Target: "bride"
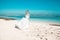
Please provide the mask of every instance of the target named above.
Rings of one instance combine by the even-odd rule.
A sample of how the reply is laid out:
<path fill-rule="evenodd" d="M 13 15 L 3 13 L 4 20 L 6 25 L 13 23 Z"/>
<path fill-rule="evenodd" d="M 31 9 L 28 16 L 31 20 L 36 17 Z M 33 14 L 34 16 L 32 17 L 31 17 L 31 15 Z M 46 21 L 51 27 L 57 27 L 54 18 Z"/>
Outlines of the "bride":
<path fill-rule="evenodd" d="M 29 20 L 30 14 L 29 16 L 29 11 L 27 9 L 26 14 L 26 16 L 21 19 L 17 24 L 15 27 L 16 28 L 23 30 L 27 30 L 29 26 Z"/>

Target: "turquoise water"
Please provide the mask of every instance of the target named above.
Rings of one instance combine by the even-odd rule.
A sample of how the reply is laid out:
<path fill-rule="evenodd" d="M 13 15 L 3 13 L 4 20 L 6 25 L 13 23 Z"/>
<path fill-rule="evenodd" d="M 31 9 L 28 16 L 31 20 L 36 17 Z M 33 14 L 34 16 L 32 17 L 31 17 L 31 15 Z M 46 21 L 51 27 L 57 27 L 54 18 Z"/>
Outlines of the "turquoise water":
<path fill-rule="evenodd" d="M 38 17 L 36 15 L 35 17 L 31 16 L 30 19 L 31 20 L 42 20 L 51 21 L 55 21 L 60 22 L 60 17 L 49 17 L 43 16 L 45 17 L 41 16 Z M 13 18 L 17 20 L 19 20 L 25 16 L 4 16 L 2 17 L 9 18 Z"/>

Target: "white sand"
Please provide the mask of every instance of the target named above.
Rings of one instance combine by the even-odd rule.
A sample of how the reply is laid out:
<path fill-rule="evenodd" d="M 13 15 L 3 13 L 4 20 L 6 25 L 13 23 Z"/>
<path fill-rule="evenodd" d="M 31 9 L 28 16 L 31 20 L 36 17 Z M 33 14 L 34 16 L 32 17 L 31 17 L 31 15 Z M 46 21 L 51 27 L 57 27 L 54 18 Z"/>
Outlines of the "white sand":
<path fill-rule="evenodd" d="M 42 22 L 36 21 L 31 21 L 30 24 L 30 26 L 27 30 L 29 31 L 20 30 L 16 28 L 15 29 L 15 25 L 18 21 L 19 20 L 14 20 L 8 21 L 1 19 L 0 20 L 0 40 L 59 40 L 60 38 L 60 26 L 52 26 L 48 24 L 54 24 L 51 22 L 46 22 L 40 21 Z M 58 22 L 57 24 L 59 24 Z"/>

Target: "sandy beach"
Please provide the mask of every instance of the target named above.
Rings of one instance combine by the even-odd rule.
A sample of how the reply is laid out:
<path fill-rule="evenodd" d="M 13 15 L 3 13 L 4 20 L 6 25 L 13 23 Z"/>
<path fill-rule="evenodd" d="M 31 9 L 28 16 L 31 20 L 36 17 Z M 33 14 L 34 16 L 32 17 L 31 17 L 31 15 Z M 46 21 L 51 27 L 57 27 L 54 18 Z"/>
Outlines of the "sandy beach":
<path fill-rule="evenodd" d="M 60 40 L 60 23 L 56 23 L 56 22 L 44 22 L 44 21 L 30 21 L 30 25 L 29 28 L 25 32 L 24 30 L 19 30 L 19 29 L 15 28 L 15 25 L 19 22 L 19 20 L 9 20 L 9 21 L 8 20 L 0 19 L 0 40 Z M 28 30 L 28 31 L 27 31 Z"/>

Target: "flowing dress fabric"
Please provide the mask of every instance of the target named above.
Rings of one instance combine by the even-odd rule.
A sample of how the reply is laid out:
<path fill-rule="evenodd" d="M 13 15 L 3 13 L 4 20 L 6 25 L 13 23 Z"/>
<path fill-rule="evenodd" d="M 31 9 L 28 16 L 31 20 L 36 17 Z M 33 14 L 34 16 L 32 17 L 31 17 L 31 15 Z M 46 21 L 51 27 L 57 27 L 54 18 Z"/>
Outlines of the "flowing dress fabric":
<path fill-rule="evenodd" d="M 29 26 L 29 20 L 28 19 L 23 17 L 17 24 L 18 27 L 23 30 L 27 30 Z"/>

